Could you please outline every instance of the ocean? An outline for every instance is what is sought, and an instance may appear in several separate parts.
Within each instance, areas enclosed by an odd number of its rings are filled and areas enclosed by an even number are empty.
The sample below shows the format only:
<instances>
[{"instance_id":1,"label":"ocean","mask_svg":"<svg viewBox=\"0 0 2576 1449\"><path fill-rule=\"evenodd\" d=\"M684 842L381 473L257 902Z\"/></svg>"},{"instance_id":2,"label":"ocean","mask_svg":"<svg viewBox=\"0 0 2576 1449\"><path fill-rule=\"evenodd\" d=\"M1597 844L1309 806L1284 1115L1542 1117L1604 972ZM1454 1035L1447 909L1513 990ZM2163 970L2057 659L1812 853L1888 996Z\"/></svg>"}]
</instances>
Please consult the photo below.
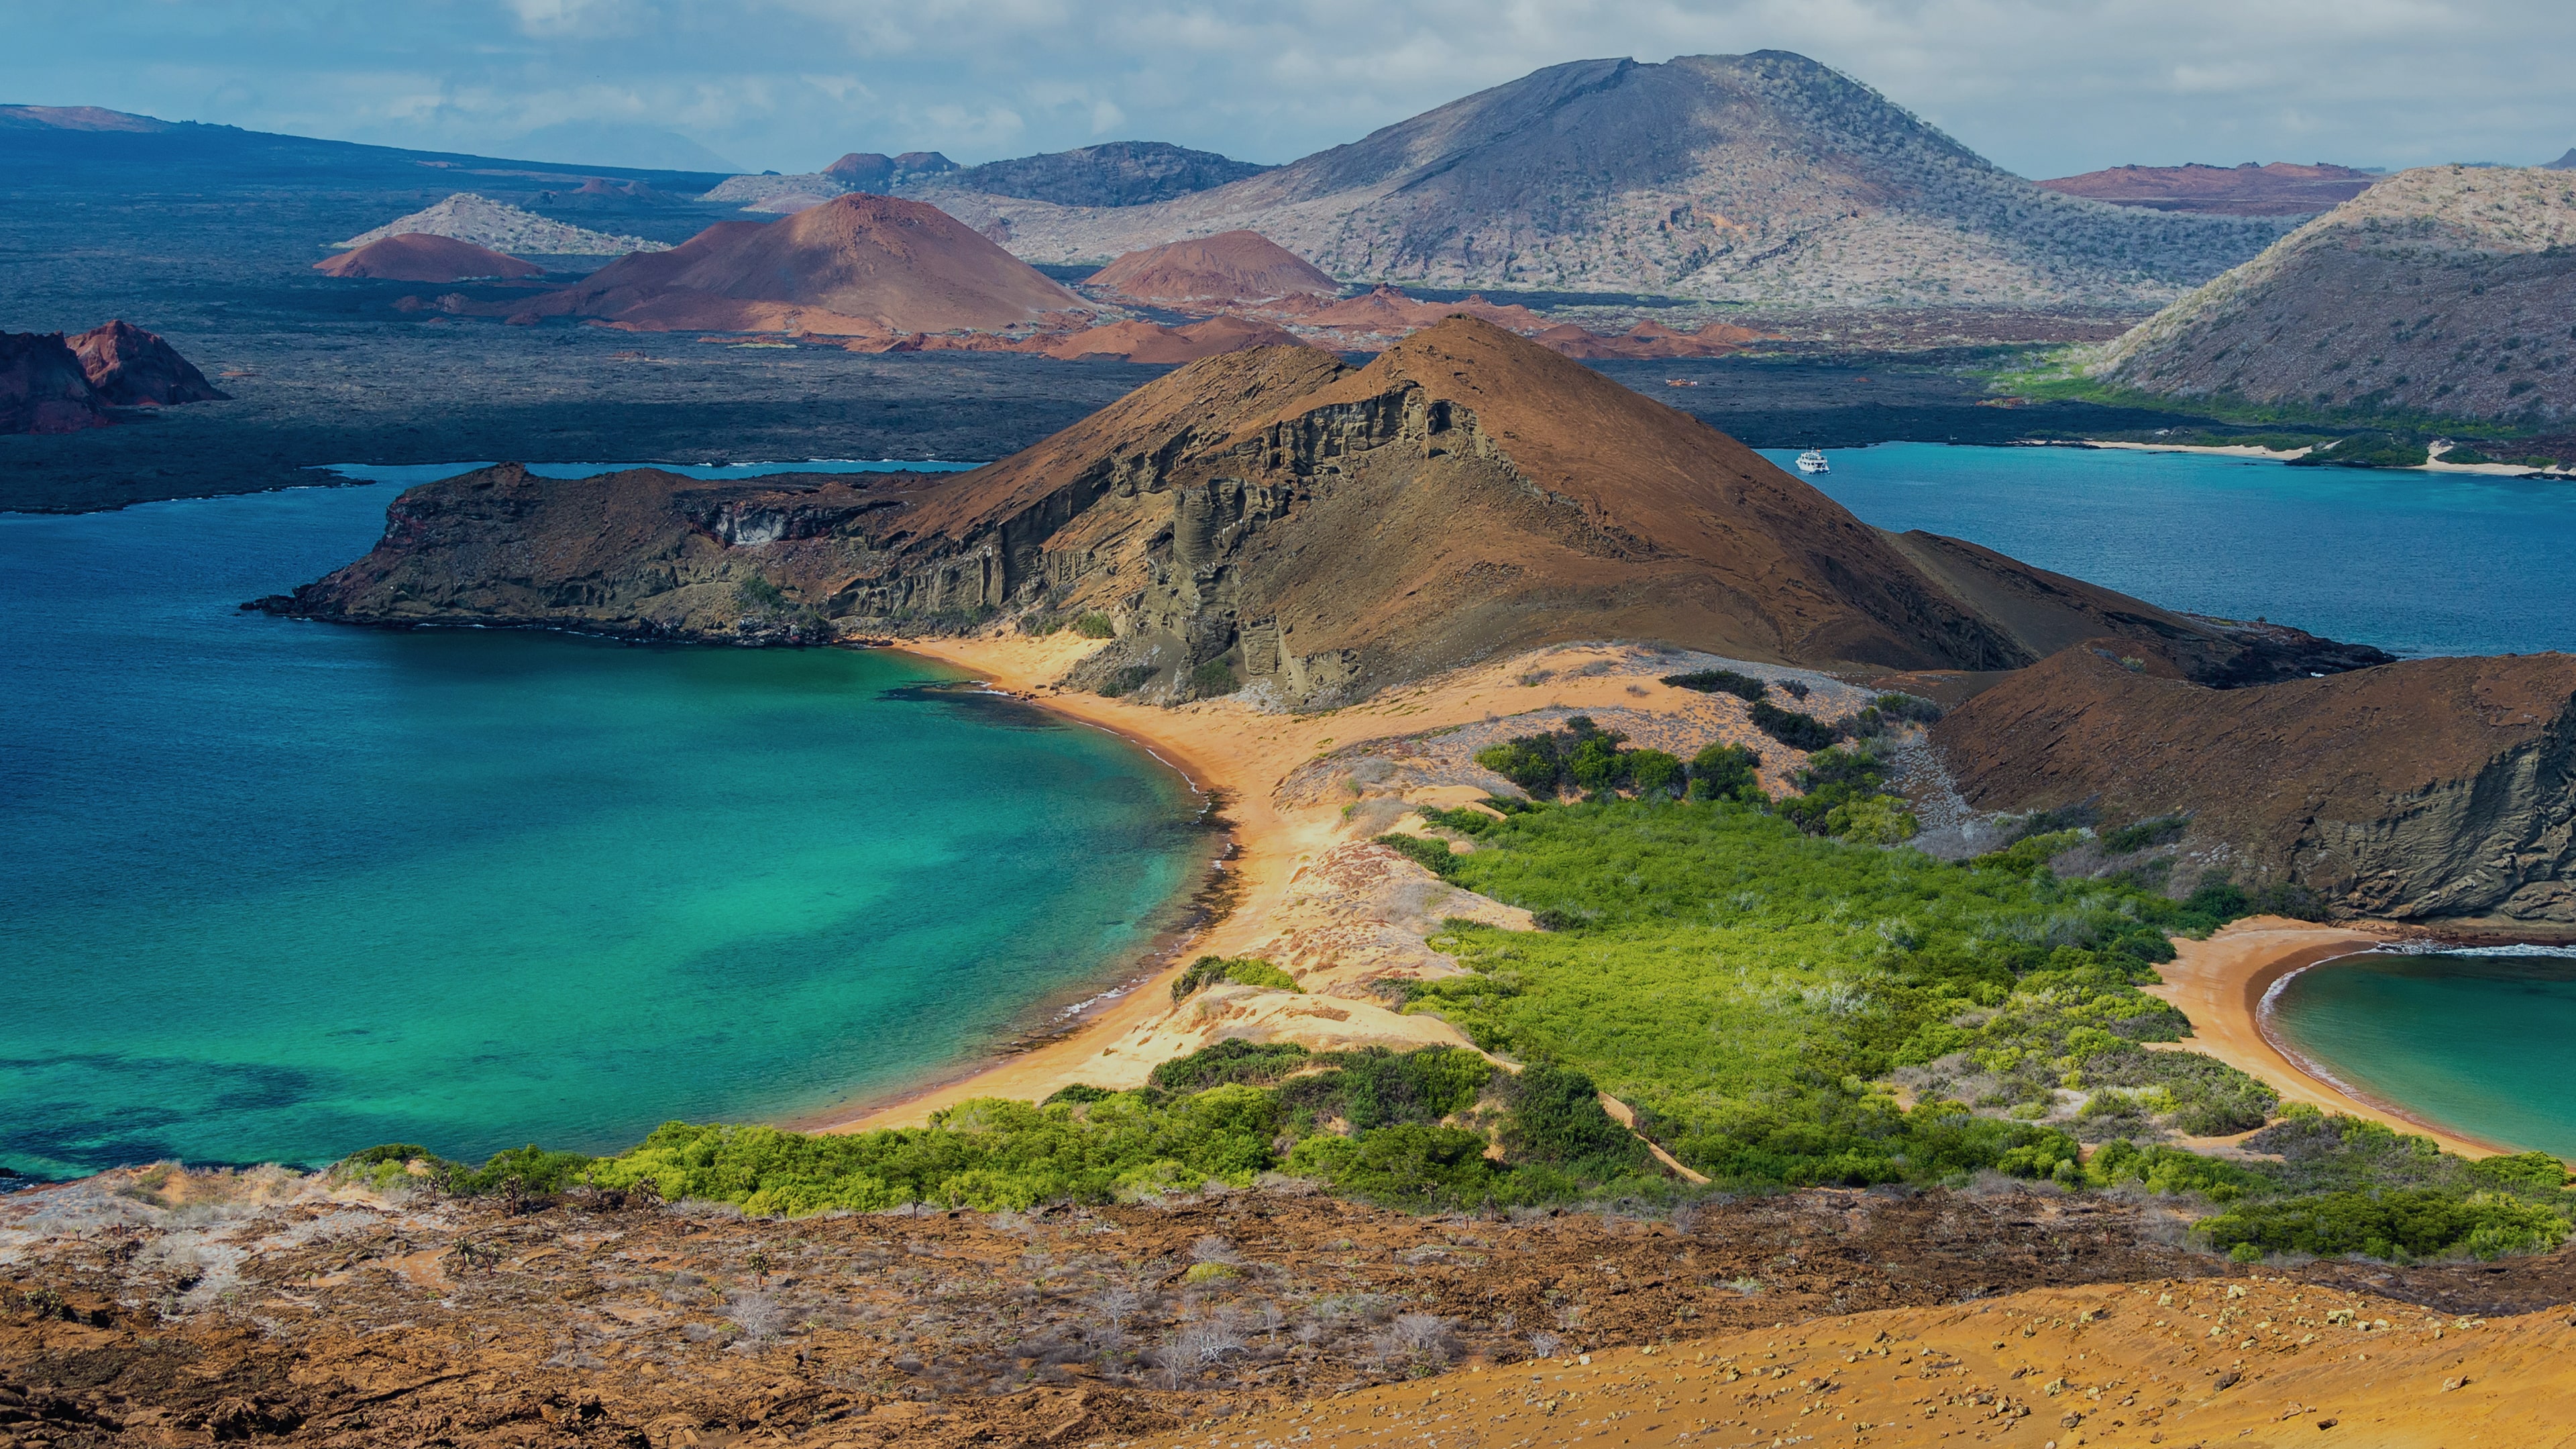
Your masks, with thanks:
<instances>
[{"instance_id":1,"label":"ocean","mask_svg":"<svg viewBox=\"0 0 2576 1449\"><path fill-rule=\"evenodd\" d=\"M2373 954L2349 958L2302 972L2284 982L2268 1004L2267 1023L2300 1057L2353 1092L2459 1133L2520 1150L2540 1150L2576 1160L2576 1096L2567 1086L2576 1076L2576 960L2564 954Z\"/></svg>"},{"instance_id":2,"label":"ocean","mask_svg":"<svg viewBox=\"0 0 2576 1449\"><path fill-rule=\"evenodd\" d=\"M1947 534L2174 609L2234 618L2262 617L2340 640L2376 645L2400 656L2531 652L2576 647L2576 587L2563 563L2576 549L2576 483L2476 475L2294 467L2272 461L2203 455L2057 447L1966 447L1904 443L1829 452L1832 473L1810 480L1873 526ZM1787 468L1795 451L1764 454Z\"/></svg>"},{"instance_id":3,"label":"ocean","mask_svg":"<svg viewBox=\"0 0 2576 1449\"><path fill-rule=\"evenodd\" d=\"M668 1119L788 1120L924 1080L1113 983L1193 885L1215 841L1189 784L1121 739L997 697L950 690L955 670L887 652L643 647L547 633L366 630L270 619L234 605L317 577L371 547L393 490L364 486L156 504L76 517L0 515L0 601L14 633L0 680L0 1166L48 1177L141 1160L322 1162L375 1142L408 1141L463 1159L526 1143L614 1151Z\"/></svg>"}]
</instances>

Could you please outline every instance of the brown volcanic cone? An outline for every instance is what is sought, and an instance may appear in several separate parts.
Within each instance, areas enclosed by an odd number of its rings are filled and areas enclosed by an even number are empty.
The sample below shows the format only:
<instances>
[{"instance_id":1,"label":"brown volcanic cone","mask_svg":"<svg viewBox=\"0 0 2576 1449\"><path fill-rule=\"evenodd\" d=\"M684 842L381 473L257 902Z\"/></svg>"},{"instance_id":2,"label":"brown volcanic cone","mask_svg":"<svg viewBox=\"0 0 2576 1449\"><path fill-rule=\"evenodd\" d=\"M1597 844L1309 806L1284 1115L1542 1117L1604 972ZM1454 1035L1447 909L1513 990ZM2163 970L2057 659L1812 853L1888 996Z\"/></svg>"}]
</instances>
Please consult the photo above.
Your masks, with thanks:
<instances>
[{"instance_id":1,"label":"brown volcanic cone","mask_svg":"<svg viewBox=\"0 0 2576 1449\"><path fill-rule=\"evenodd\" d=\"M520 278L542 276L542 267L459 239L422 233L404 233L385 238L314 264L314 269L335 277L445 283L485 277Z\"/></svg>"},{"instance_id":2,"label":"brown volcanic cone","mask_svg":"<svg viewBox=\"0 0 2576 1449\"><path fill-rule=\"evenodd\" d=\"M2187 813L2190 843L2226 845L2257 879L2297 881L2343 910L2392 917L2494 916L2516 921L2576 925L2576 657L2564 654L2411 660L2323 678L2299 678L2258 688L2218 691L2172 677L2162 661L2119 640L2066 650L1986 691L1936 725L1932 737L1968 802L1982 809L2031 809L2094 802L2109 822Z\"/></svg>"},{"instance_id":3,"label":"brown volcanic cone","mask_svg":"<svg viewBox=\"0 0 2576 1449\"><path fill-rule=\"evenodd\" d=\"M836 483L854 499L827 525L781 523L779 486L686 484L692 514L644 489L555 508L556 485L500 469L408 492L376 552L277 607L360 622L526 622L682 637L735 638L744 613L735 584L753 572L780 584L825 627L850 634L957 627L1004 613L1100 609L1121 619L1121 637L1081 677L1143 667L1168 694L1214 659L1286 703L1327 705L1502 651L1574 639L1660 640L1756 661L1984 670L2015 668L2080 639L2113 635L2149 640L2206 674L2237 667L2253 650L2214 627L1954 541L1877 531L1729 437L1513 334L1469 318L1449 318L1356 370L1309 346L1256 348L1188 364L1014 458L943 480Z\"/></svg>"},{"instance_id":4,"label":"brown volcanic cone","mask_svg":"<svg viewBox=\"0 0 2576 1449\"><path fill-rule=\"evenodd\" d=\"M1004 328L1079 308L1081 299L931 205L878 195L853 192L774 223L718 222L672 251L628 255L538 306L539 314L606 318L637 329L801 330L824 333L913 332Z\"/></svg>"},{"instance_id":5,"label":"brown volcanic cone","mask_svg":"<svg viewBox=\"0 0 2576 1449\"><path fill-rule=\"evenodd\" d=\"M20 334L0 332L0 434L65 433L110 425L104 404L79 361L60 334Z\"/></svg>"},{"instance_id":6,"label":"brown volcanic cone","mask_svg":"<svg viewBox=\"0 0 2576 1449\"><path fill-rule=\"evenodd\" d=\"M68 346L79 358L86 375L104 402L117 406L160 406L229 399L229 395L214 388L203 374L159 336L119 320L114 320L66 340Z\"/></svg>"},{"instance_id":7,"label":"brown volcanic cone","mask_svg":"<svg viewBox=\"0 0 2576 1449\"><path fill-rule=\"evenodd\" d=\"M1291 296L1333 298L1340 294L1340 283L1301 258L1251 230L1237 230L1137 251L1119 257L1089 279L1088 284L1143 302L1179 306L1198 304L1253 304Z\"/></svg>"}]
</instances>

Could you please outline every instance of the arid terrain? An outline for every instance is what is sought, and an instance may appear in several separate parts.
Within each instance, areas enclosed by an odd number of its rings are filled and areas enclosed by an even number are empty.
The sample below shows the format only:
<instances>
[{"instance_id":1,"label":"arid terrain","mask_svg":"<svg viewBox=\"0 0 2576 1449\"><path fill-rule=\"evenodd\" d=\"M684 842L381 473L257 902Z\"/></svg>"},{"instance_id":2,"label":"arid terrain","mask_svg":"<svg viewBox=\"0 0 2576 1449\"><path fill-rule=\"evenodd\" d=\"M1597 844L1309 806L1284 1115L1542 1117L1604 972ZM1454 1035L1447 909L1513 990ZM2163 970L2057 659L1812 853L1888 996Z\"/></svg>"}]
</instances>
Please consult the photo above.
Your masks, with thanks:
<instances>
[{"instance_id":1,"label":"arid terrain","mask_svg":"<svg viewBox=\"0 0 2576 1449\"><path fill-rule=\"evenodd\" d=\"M2306 216L2329 210L2361 193L2378 180L2379 174L2331 164L2245 163L2232 168L2193 164L2171 167L2129 165L2035 183L2046 189L2121 205L2167 211L2270 216Z\"/></svg>"},{"instance_id":2,"label":"arid terrain","mask_svg":"<svg viewBox=\"0 0 2576 1449\"><path fill-rule=\"evenodd\" d=\"M2567 244L2576 233L2576 175L2549 169L2431 167L2399 173L2286 237L2256 258L2181 299L2091 360L2087 372L2107 383L2177 398L2511 421L2535 428L2555 428L2576 411L2576 342L2566 323L2576 312L2576 273Z\"/></svg>"},{"instance_id":3,"label":"arid terrain","mask_svg":"<svg viewBox=\"0 0 2576 1449\"><path fill-rule=\"evenodd\" d=\"M2567 1254L2491 1267L2398 1269L2330 1263L2252 1278L2175 1247L2164 1210L2019 1188L1933 1193L1823 1192L1713 1203L1678 1216L1416 1217L1272 1189L1121 1207L748 1220L729 1210L591 1195L512 1203L371 1192L270 1170L234 1175L144 1168L0 1200L0 1437L24 1445L174 1445L229 1440L307 1444L1040 1445L1362 1440L1398 1428L1454 1444L1569 1444L1615 1430L1632 1443L1811 1432L1818 1410L1867 1443L1920 1446L1972 1429L2034 1444L2079 1426L2088 1442L2315 1443L2319 1419L2340 1421L2333 1443L2558 1445L2549 1365L2569 1347L2576 1264Z\"/></svg>"}]
</instances>

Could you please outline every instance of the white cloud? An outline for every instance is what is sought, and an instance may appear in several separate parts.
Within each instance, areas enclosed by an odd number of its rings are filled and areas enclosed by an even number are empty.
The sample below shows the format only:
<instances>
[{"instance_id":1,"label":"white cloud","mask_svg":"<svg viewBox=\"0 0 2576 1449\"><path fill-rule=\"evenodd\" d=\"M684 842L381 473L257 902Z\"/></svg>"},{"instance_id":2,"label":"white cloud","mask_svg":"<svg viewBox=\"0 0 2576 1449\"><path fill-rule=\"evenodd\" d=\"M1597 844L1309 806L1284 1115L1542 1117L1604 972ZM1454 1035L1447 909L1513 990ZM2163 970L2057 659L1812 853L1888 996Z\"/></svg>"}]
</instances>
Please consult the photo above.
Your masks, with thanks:
<instances>
[{"instance_id":1,"label":"white cloud","mask_svg":"<svg viewBox=\"0 0 2576 1449\"><path fill-rule=\"evenodd\" d=\"M1543 66L1584 58L1794 49L1847 71L2012 169L2043 176L2129 161L2316 159L2391 165L2439 159L2539 160L2576 143L2576 103L2559 77L2576 46L2576 8L2558 0L1363 0L491 0L359 9L356 0L273 0L257 8L97 0L74 13L44 7L13 21L0 87L12 99L118 108L355 139L466 148L570 120L650 121L754 165L801 170L850 150L939 149L967 161L1117 138L1164 139L1267 162L1291 159Z\"/></svg>"}]
</instances>

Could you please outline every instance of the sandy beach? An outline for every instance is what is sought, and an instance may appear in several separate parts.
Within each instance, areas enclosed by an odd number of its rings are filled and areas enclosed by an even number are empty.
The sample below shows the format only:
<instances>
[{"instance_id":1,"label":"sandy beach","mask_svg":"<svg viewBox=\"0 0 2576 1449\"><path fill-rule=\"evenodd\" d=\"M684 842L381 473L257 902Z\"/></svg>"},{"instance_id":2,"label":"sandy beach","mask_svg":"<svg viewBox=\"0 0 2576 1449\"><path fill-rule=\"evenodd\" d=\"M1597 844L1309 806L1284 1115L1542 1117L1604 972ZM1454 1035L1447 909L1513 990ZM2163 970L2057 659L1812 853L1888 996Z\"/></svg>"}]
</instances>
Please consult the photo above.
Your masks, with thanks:
<instances>
[{"instance_id":1,"label":"sandy beach","mask_svg":"<svg viewBox=\"0 0 2576 1449\"><path fill-rule=\"evenodd\" d=\"M1058 713L1127 736L1186 774L1198 787L1222 792L1238 849L1224 867L1237 877L1232 912L1183 944L1164 969L1061 1037L938 1085L807 1125L835 1132L922 1124L935 1111L976 1096L1037 1100L1072 1082L1117 1086L1140 1081L1153 1064L1196 1049L1176 1022L1168 985L1188 961L1204 954L1237 955L1280 936L1300 870L1345 843L1385 827L1345 819L1346 794L1320 798L1279 788L1303 765L1366 742L1476 724L1548 707L1691 719L1698 729L1712 708L1741 709L1734 702L1663 685L1653 675L1674 666L1632 646L1556 646L1393 689L1352 706L1308 714L1263 713L1231 697L1166 708L1053 689L1052 682L1096 643L1064 634L906 641L906 650L950 664ZM1336 1004L1382 1033L1399 1030L1423 1044L1468 1044L1444 1022L1344 1000ZM1454 805L1479 797L1484 790L1453 785L1409 790L1403 799Z\"/></svg>"},{"instance_id":2,"label":"sandy beach","mask_svg":"<svg viewBox=\"0 0 2576 1449\"><path fill-rule=\"evenodd\" d=\"M2357 1097L2314 1074L2272 1040L2262 1027L2259 1007L2265 993L2286 975L2387 943L2391 935L2261 915L2233 922L2203 941L2176 940L2177 960L2157 968L2163 984L2141 988L2181 1010L2192 1022L2196 1035L2178 1047L2202 1052L2266 1082L2287 1102L2305 1102L2326 1111L2380 1122L2400 1131L2432 1137L2444 1150L2470 1158L2494 1155L2506 1149L2435 1127L2382 1104Z\"/></svg>"}]
</instances>

